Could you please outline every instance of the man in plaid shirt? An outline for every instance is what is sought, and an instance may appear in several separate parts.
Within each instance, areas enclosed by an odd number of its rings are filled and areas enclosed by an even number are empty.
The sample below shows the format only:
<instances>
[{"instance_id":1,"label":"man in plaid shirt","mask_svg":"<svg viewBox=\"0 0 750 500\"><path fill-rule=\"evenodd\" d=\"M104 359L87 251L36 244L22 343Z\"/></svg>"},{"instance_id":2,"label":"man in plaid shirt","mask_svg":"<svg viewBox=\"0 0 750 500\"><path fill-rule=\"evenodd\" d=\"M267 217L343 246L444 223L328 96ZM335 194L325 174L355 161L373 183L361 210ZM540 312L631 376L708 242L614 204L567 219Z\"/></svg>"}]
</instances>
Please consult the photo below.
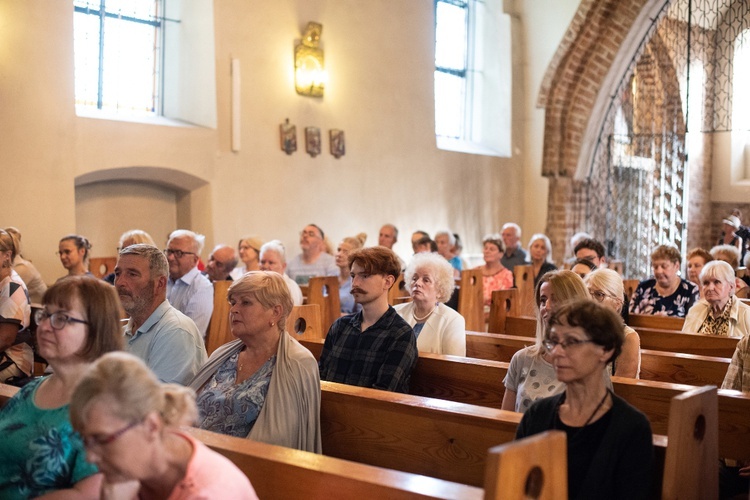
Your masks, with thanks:
<instances>
[{"instance_id":1,"label":"man in plaid shirt","mask_svg":"<svg viewBox=\"0 0 750 500\"><path fill-rule=\"evenodd\" d=\"M348 260L352 282L351 293L362 308L360 312L340 318L333 323L327 335L319 363L321 380L337 382L398 392L408 392L408 383L418 357L415 337L412 329L388 303L388 292L401 271L401 265L395 252L383 247L373 247L358 250L352 253Z\"/></svg>"}]
</instances>

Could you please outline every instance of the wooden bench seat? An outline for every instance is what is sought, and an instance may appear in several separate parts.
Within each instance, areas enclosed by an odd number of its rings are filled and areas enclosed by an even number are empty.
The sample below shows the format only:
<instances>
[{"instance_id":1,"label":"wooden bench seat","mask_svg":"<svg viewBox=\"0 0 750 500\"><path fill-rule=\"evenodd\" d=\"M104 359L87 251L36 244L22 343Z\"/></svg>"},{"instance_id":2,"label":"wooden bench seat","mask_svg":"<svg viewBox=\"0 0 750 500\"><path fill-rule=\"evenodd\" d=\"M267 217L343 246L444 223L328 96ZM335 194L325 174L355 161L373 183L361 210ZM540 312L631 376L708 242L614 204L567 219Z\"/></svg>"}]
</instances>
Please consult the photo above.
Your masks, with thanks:
<instances>
[{"instance_id":1,"label":"wooden bench seat","mask_svg":"<svg viewBox=\"0 0 750 500\"><path fill-rule=\"evenodd\" d=\"M445 399L461 403L481 405L500 409L504 392L503 380L508 370L508 362L476 360L452 356L421 353L410 383L410 392L415 395ZM614 392L644 413L649 419L654 433L666 435L670 398L696 388L690 385L612 377ZM721 456L728 458L744 458L750 447L750 397L737 391L719 390L719 444ZM318 358L322 345L322 340L301 341ZM493 381L496 381L495 391L491 390ZM485 381L480 384L476 380Z\"/></svg>"}]
</instances>

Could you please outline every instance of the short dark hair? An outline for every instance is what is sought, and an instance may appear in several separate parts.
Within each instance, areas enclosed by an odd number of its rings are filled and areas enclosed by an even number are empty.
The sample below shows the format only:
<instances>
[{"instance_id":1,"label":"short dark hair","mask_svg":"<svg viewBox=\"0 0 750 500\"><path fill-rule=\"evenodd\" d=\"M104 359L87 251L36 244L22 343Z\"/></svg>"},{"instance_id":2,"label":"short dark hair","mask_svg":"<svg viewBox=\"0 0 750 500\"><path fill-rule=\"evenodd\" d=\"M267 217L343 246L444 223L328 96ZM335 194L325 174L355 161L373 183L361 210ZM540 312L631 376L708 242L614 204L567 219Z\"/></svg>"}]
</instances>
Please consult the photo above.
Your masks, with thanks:
<instances>
[{"instance_id":1,"label":"short dark hair","mask_svg":"<svg viewBox=\"0 0 750 500\"><path fill-rule=\"evenodd\" d=\"M43 297L42 301L44 305L54 304L62 308L70 309L74 298L78 298L84 310L88 324L88 334L84 344L78 355L86 361L90 362L109 352L123 349L123 337L120 320L120 302L114 287L108 283L95 277L83 275L65 277L48 288Z\"/></svg>"},{"instance_id":2,"label":"short dark hair","mask_svg":"<svg viewBox=\"0 0 750 500\"><path fill-rule=\"evenodd\" d=\"M551 328L555 325L563 325L573 327L579 327L584 330L586 334L593 343L601 346L606 350L613 350L613 354L608 362L614 361L621 352L624 339L624 322L618 314L609 308L589 299L579 299L562 305L553 312L549 320L545 337L549 339Z\"/></svg>"},{"instance_id":3,"label":"short dark hair","mask_svg":"<svg viewBox=\"0 0 750 500\"><path fill-rule=\"evenodd\" d=\"M574 249L574 255L578 253L579 250L584 249L589 249L595 251L597 255L600 260L605 254L605 250L603 244L598 241L594 239L589 238L585 238L576 245Z\"/></svg>"},{"instance_id":4,"label":"short dark hair","mask_svg":"<svg viewBox=\"0 0 750 500\"><path fill-rule=\"evenodd\" d=\"M356 262L363 268L366 273L371 274L389 275L397 279L401 272L401 264L396 254L388 248L376 246L356 250L349 255L348 262L350 268Z\"/></svg>"}]
</instances>

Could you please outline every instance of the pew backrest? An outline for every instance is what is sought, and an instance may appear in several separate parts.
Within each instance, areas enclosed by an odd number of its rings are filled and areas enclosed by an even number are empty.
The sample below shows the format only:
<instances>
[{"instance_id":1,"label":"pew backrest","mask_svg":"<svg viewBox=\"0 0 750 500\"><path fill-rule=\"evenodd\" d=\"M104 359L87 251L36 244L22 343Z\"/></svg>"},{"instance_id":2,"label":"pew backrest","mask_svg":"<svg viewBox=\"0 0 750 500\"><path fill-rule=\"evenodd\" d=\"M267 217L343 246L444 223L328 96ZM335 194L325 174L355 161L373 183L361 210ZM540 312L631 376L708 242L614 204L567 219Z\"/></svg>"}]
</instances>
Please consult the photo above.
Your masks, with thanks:
<instances>
[{"instance_id":1,"label":"pew backrest","mask_svg":"<svg viewBox=\"0 0 750 500\"><path fill-rule=\"evenodd\" d=\"M704 355L726 358L731 358L735 350L739 338L687 333L670 330L643 328L635 328L639 336L642 349Z\"/></svg>"},{"instance_id":2,"label":"pew backrest","mask_svg":"<svg viewBox=\"0 0 750 500\"><path fill-rule=\"evenodd\" d=\"M334 321L340 317L341 313L341 309L339 291L339 278L336 276L327 276L323 277L313 277L309 280L307 292L307 300L306 304L315 304L319 305L321 311L322 327L327 332Z\"/></svg>"},{"instance_id":3,"label":"pew backrest","mask_svg":"<svg viewBox=\"0 0 750 500\"><path fill-rule=\"evenodd\" d=\"M680 394L672 398L669 411L668 436L669 445L666 452L662 492L662 499L667 500L688 499L686 498L717 499L719 490L718 482L718 401L716 387L707 386Z\"/></svg>"},{"instance_id":4,"label":"pew backrest","mask_svg":"<svg viewBox=\"0 0 750 500\"><path fill-rule=\"evenodd\" d=\"M464 317L467 330L484 330L485 321L484 317L483 294L483 278L481 269L461 270L461 283L459 291L458 304L458 312Z\"/></svg>"},{"instance_id":5,"label":"pew backrest","mask_svg":"<svg viewBox=\"0 0 750 500\"><path fill-rule=\"evenodd\" d=\"M89 268L91 273L98 278L103 278L114 271L118 258L117 256L113 257L92 257L89 262Z\"/></svg>"},{"instance_id":6,"label":"pew backrest","mask_svg":"<svg viewBox=\"0 0 750 500\"><path fill-rule=\"evenodd\" d=\"M401 303L409 297L409 294L405 287L404 277L404 273L402 271L396 279L393 285L390 289L388 293L388 301L389 305L393 306Z\"/></svg>"},{"instance_id":7,"label":"pew backrest","mask_svg":"<svg viewBox=\"0 0 750 500\"><path fill-rule=\"evenodd\" d=\"M492 292L489 318L487 331L491 333L506 333L506 320L508 316L519 316L519 306L518 291L516 288L507 290L496 290Z\"/></svg>"},{"instance_id":8,"label":"pew backrest","mask_svg":"<svg viewBox=\"0 0 750 500\"><path fill-rule=\"evenodd\" d=\"M677 331L681 331L684 324L684 318L656 315L634 314L629 314L627 324L636 330L640 327Z\"/></svg>"},{"instance_id":9,"label":"pew backrest","mask_svg":"<svg viewBox=\"0 0 750 500\"><path fill-rule=\"evenodd\" d=\"M229 320L229 312L230 306L227 299L227 292L233 281L217 281L213 282L214 292L214 305L205 341L207 354L210 356L212 352L222 345L234 339L232 335Z\"/></svg>"},{"instance_id":10,"label":"pew backrest","mask_svg":"<svg viewBox=\"0 0 750 500\"><path fill-rule=\"evenodd\" d=\"M316 304L308 304L293 307L291 312L287 319L286 325L286 329L296 340L309 339L324 339L327 333L322 327L322 323L320 306Z\"/></svg>"},{"instance_id":11,"label":"pew backrest","mask_svg":"<svg viewBox=\"0 0 750 500\"><path fill-rule=\"evenodd\" d=\"M532 265L517 265L512 270L514 277L514 284L518 291L518 312L522 315L533 315L535 306L534 295L534 279Z\"/></svg>"},{"instance_id":12,"label":"pew backrest","mask_svg":"<svg viewBox=\"0 0 750 500\"><path fill-rule=\"evenodd\" d=\"M185 431L234 463L250 480L259 498L348 499L352 498L435 499L464 498L478 500L483 497L483 489L433 478L386 469L240 438L228 436L194 428L186 428Z\"/></svg>"}]
</instances>

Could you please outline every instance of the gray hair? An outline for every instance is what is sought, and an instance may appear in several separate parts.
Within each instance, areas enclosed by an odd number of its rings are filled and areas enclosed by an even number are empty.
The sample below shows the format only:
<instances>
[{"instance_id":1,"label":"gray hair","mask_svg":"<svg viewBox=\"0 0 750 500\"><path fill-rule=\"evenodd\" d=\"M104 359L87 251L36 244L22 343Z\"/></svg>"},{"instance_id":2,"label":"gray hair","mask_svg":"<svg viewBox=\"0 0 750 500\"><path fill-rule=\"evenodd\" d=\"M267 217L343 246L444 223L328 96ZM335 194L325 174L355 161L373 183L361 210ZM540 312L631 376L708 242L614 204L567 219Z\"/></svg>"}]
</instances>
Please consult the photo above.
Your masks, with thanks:
<instances>
[{"instance_id":1,"label":"gray hair","mask_svg":"<svg viewBox=\"0 0 750 500\"><path fill-rule=\"evenodd\" d=\"M437 292L437 300L443 303L450 299L455 287L454 272L453 268L447 260L438 254L426 252L426 253L415 254L409 263L404 273L404 281L405 287L411 294L412 288L411 289L412 280L417 270L427 268L433 273Z\"/></svg>"},{"instance_id":2,"label":"gray hair","mask_svg":"<svg viewBox=\"0 0 750 500\"><path fill-rule=\"evenodd\" d=\"M205 236L186 229L179 229L172 232L169 236L169 241L179 238L190 238L193 242L193 250L199 257L202 252L205 242Z\"/></svg>"},{"instance_id":3,"label":"gray hair","mask_svg":"<svg viewBox=\"0 0 750 500\"><path fill-rule=\"evenodd\" d=\"M544 243L547 250L546 261L552 264L552 258L551 256L552 252L552 248L550 240L545 234L537 233L533 235L529 241L528 247L529 251L533 243L538 240L542 240Z\"/></svg>"},{"instance_id":4,"label":"gray hair","mask_svg":"<svg viewBox=\"0 0 750 500\"><path fill-rule=\"evenodd\" d=\"M698 279L702 282L706 278L717 278L732 285L735 285L735 272L731 265L724 261L720 260L716 260L709 262L702 268Z\"/></svg>"},{"instance_id":5,"label":"gray hair","mask_svg":"<svg viewBox=\"0 0 750 500\"><path fill-rule=\"evenodd\" d=\"M259 256L260 258L266 251L274 251L280 256L282 263L286 263L285 250L283 243L279 240L272 240L262 245L260 249Z\"/></svg>"},{"instance_id":6,"label":"gray hair","mask_svg":"<svg viewBox=\"0 0 750 500\"><path fill-rule=\"evenodd\" d=\"M516 231L516 236L520 238L522 234L520 226L518 224L511 222L510 222L503 225L501 231L506 229L507 228L512 228Z\"/></svg>"},{"instance_id":7,"label":"gray hair","mask_svg":"<svg viewBox=\"0 0 750 500\"><path fill-rule=\"evenodd\" d=\"M449 244L452 248L456 243L456 239L454 235L451 231L450 229L440 229L442 230L438 230L435 234L434 238L435 242L439 236L444 236L442 235L448 236Z\"/></svg>"},{"instance_id":8,"label":"gray hair","mask_svg":"<svg viewBox=\"0 0 750 500\"><path fill-rule=\"evenodd\" d=\"M119 252L119 256L130 255L137 255L148 260L150 276L152 280L162 276L167 277L169 272L169 267L167 259L163 251L152 245L144 244L136 244L124 248Z\"/></svg>"}]
</instances>

